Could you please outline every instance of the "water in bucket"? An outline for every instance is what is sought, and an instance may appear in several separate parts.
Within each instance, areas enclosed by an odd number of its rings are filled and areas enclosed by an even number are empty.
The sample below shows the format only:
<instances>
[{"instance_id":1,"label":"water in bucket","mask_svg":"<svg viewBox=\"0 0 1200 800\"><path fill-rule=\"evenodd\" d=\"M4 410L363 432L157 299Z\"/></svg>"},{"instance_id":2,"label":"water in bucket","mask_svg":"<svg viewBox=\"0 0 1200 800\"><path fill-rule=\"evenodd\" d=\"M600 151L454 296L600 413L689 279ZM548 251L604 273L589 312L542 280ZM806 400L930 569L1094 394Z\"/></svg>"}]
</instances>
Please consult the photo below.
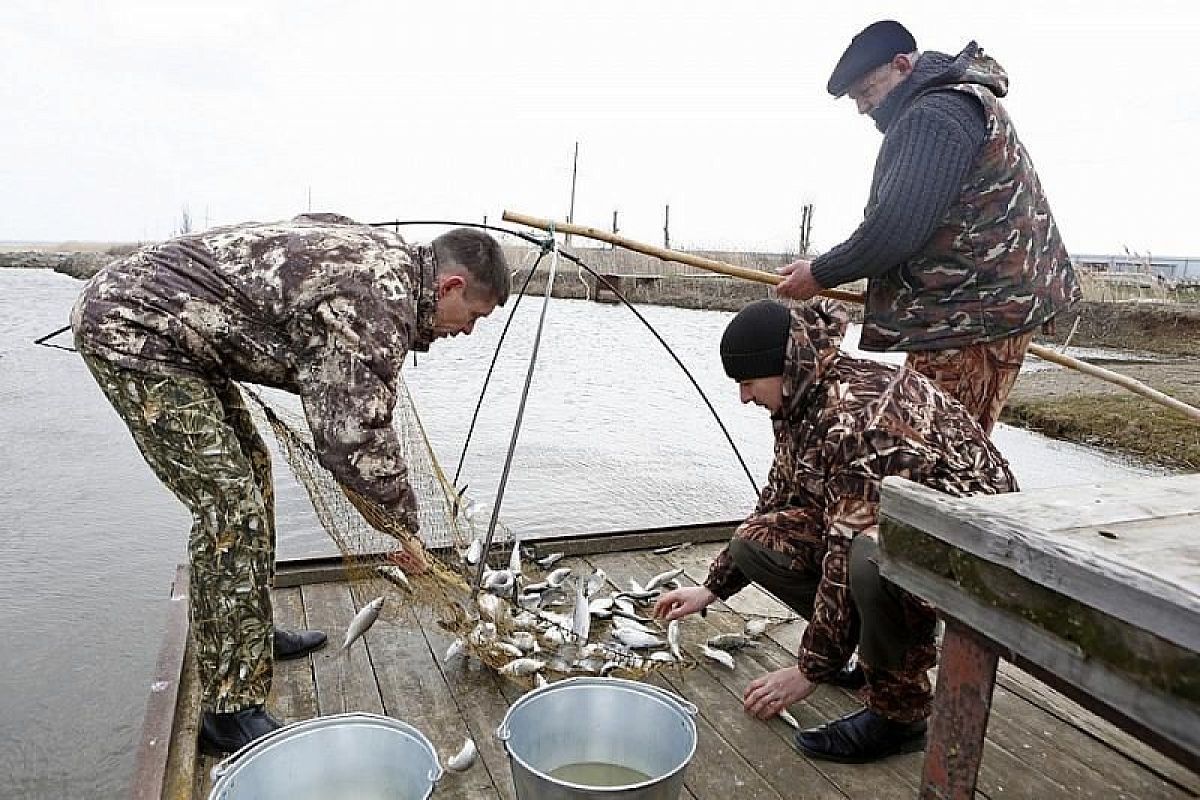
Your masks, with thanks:
<instances>
[{"instance_id":1,"label":"water in bucket","mask_svg":"<svg viewBox=\"0 0 1200 800\"><path fill-rule=\"evenodd\" d=\"M602 762L580 762L564 765L547 773L552 777L564 782L593 787L612 787L634 785L650 780L650 775L622 765Z\"/></svg>"}]
</instances>

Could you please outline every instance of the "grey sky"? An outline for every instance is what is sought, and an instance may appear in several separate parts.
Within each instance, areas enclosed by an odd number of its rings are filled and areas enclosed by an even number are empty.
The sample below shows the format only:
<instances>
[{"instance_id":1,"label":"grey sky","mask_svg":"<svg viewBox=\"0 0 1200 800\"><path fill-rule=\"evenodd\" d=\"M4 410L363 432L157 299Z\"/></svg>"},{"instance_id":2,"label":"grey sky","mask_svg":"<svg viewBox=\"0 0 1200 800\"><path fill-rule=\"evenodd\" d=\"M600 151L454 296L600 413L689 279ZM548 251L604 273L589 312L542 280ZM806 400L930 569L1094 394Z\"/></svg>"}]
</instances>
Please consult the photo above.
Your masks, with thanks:
<instances>
[{"instance_id":1,"label":"grey sky","mask_svg":"<svg viewBox=\"0 0 1200 800\"><path fill-rule=\"evenodd\" d=\"M1163 255L1200 255L1193 215L1200 168L1191 148L1200 140L1199 5L1194 2L803 3L799 2L371 2L68 2L7 0L0 9L0 98L6 121L0 128L0 240L127 240L160 238L172 232L186 203L197 226L288 217L305 209L310 186L313 209L341 211L363 221L397 218L497 219L504 207L544 216L566 217L573 143L581 142L576 221L606 228L618 208L624 235L660 243L663 205L670 202L672 245L783 249L794 246L801 204L815 203L814 245L825 250L849 234L861 213L880 136L847 100L835 101L823 91L829 71L852 34L873 20L897 17L912 30L921 48L955 52L974 38L1010 72L1009 109L1037 165L1069 248L1076 252L1147 251Z\"/></svg>"}]
</instances>

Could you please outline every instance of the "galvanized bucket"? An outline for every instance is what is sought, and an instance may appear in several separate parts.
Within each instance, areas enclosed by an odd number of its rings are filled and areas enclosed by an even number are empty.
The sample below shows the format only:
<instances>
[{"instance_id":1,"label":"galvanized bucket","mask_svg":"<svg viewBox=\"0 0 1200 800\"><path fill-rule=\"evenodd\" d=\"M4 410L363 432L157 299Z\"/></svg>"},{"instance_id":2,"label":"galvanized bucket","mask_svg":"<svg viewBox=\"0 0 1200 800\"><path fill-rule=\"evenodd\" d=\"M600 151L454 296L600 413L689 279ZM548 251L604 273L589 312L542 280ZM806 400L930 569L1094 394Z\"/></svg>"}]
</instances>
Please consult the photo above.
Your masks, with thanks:
<instances>
[{"instance_id":1,"label":"galvanized bucket","mask_svg":"<svg viewBox=\"0 0 1200 800\"><path fill-rule=\"evenodd\" d=\"M518 800L676 800L683 786L684 772L695 751L697 735L693 718L698 708L676 695L645 683L612 678L579 677L556 682L524 694L509 709L497 732L508 753ZM613 765L648 777L628 784L599 786L578 783L551 775L562 768L583 764Z\"/></svg>"},{"instance_id":2,"label":"galvanized bucket","mask_svg":"<svg viewBox=\"0 0 1200 800\"><path fill-rule=\"evenodd\" d=\"M291 800L354 798L358 800L426 800L443 773L435 750L426 737L411 725L388 717L363 713L351 713L312 719L287 725L247 745L213 769L214 784L208 800L269 800L276 798Z\"/></svg>"}]
</instances>

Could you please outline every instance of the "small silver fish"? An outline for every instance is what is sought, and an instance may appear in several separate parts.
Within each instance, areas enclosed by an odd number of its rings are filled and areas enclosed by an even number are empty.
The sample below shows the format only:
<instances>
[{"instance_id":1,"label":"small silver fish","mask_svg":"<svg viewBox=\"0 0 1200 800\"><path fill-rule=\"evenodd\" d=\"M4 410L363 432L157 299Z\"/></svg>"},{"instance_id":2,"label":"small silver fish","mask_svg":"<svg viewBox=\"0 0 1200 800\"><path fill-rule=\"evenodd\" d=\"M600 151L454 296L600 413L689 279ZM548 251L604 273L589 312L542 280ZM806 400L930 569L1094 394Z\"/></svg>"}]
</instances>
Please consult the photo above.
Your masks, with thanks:
<instances>
[{"instance_id":1,"label":"small silver fish","mask_svg":"<svg viewBox=\"0 0 1200 800\"><path fill-rule=\"evenodd\" d=\"M480 593L476 598L476 604L482 617L492 622L499 623L506 623L512 620L508 605L496 595Z\"/></svg>"},{"instance_id":2,"label":"small silver fish","mask_svg":"<svg viewBox=\"0 0 1200 800\"><path fill-rule=\"evenodd\" d=\"M378 618L385 600L384 596L380 596L371 601L356 613L347 629L346 636L341 649L346 650L373 625Z\"/></svg>"},{"instance_id":3,"label":"small silver fish","mask_svg":"<svg viewBox=\"0 0 1200 800\"><path fill-rule=\"evenodd\" d=\"M518 540L514 539L509 562L509 571L514 575L520 575L522 571L521 554Z\"/></svg>"},{"instance_id":4,"label":"small silver fish","mask_svg":"<svg viewBox=\"0 0 1200 800\"><path fill-rule=\"evenodd\" d=\"M523 586L523 593L540 593L550 589L550 584L545 581L532 583Z\"/></svg>"},{"instance_id":5,"label":"small silver fish","mask_svg":"<svg viewBox=\"0 0 1200 800\"><path fill-rule=\"evenodd\" d=\"M540 672L534 674L534 683L536 688L541 688L549 684L549 680L543 676Z\"/></svg>"},{"instance_id":6,"label":"small silver fish","mask_svg":"<svg viewBox=\"0 0 1200 800\"><path fill-rule=\"evenodd\" d=\"M652 662L671 663L678 659L673 653L665 650L654 651L649 657L648 660Z\"/></svg>"},{"instance_id":7,"label":"small silver fish","mask_svg":"<svg viewBox=\"0 0 1200 800\"><path fill-rule=\"evenodd\" d=\"M477 749L475 744L472 739L468 738L460 750L446 761L446 768L455 772L461 772L466 770L472 766L475 762L477 757Z\"/></svg>"},{"instance_id":8,"label":"small silver fish","mask_svg":"<svg viewBox=\"0 0 1200 800\"><path fill-rule=\"evenodd\" d=\"M658 574L652 577L649 582L645 585L644 590L649 591L661 587L676 578L683 573L683 568L676 568Z\"/></svg>"},{"instance_id":9,"label":"small silver fish","mask_svg":"<svg viewBox=\"0 0 1200 800\"><path fill-rule=\"evenodd\" d=\"M786 709L782 709L777 715L787 724L796 730L800 730L801 728L800 724L796 718Z\"/></svg>"},{"instance_id":10,"label":"small silver fish","mask_svg":"<svg viewBox=\"0 0 1200 800\"><path fill-rule=\"evenodd\" d=\"M457 638L450 643L445 652L443 658L443 663L446 663L465 652L465 641L461 638Z\"/></svg>"},{"instance_id":11,"label":"small silver fish","mask_svg":"<svg viewBox=\"0 0 1200 800\"><path fill-rule=\"evenodd\" d=\"M534 634L528 631L518 630L510 634L509 640L522 651L526 653L538 652L540 647Z\"/></svg>"},{"instance_id":12,"label":"small silver fish","mask_svg":"<svg viewBox=\"0 0 1200 800\"><path fill-rule=\"evenodd\" d=\"M511 590L516 580L514 573L509 570L500 570L490 572L483 581L484 588L487 590L496 594L505 594Z\"/></svg>"},{"instance_id":13,"label":"small silver fish","mask_svg":"<svg viewBox=\"0 0 1200 800\"><path fill-rule=\"evenodd\" d=\"M613 630L612 635L619 641L632 649L646 649L660 647L665 643L660 637L646 633L631 627L621 627Z\"/></svg>"},{"instance_id":14,"label":"small silver fish","mask_svg":"<svg viewBox=\"0 0 1200 800\"><path fill-rule=\"evenodd\" d=\"M476 538L469 543L465 558L468 564L473 566L478 564L482 556L484 543L482 539Z\"/></svg>"},{"instance_id":15,"label":"small silver fish","mask_svg":"<svg viewBox=\"0 0 1200 800\"><path fill-rule=\"evenodd\" d=\"M541 568L546 569L550 567L564 557L564 552L553 552L537 560L536 562Z\"/></svg>"},{"instance_id":16,"label":"small silver fish","mask_svg":"<svg viewBox=\"0 0 1200 800\"><path fill-rule=\"evenodd\" d=\"M732 670L736 668L733 656L729 653L723 650L716 649L706 644L701 647L702 653L709 658Z\"/></svg>"},{"instance_id":17,"label":"small silver fish","mask_svg":"<svg viewBox=\"0 0 1200 800\"><path fill-rule=\"evenodd\" d=\"M637 630L643 633L653 635L657 635L659 631L635 620L619 616L615 616L613 622L614 629L618 629L627 628Z\"/></svg>"},{"instance_id":18,"label":"small silver fish","mask_svg":"<svg viewBox=\"0 0 1200 800\"><path fill-rule=\"evenodd\" d=\"M406 574L399 566L389 564L377 566L376 571L387 580L397 586L409 592L413 592L413 588Z\"/></svg>"},{"instance_id":19,"label":"small silver fish","mask_svg":"<svg viewBox=\"0 0 1200 800\"><path fill-rule=\"evenodd\" d=\"M582 579L576 581L576 595L572 618L571 631L581 642L586 642L590 631L590 618L589 603L585 593L586 587Z\"/></svg>"},{"instance_id":20,"label":"small silver fish","mask_svg":"<svg viewBox=\"0 0 1200 800\"><path fill-rule=\"evenodd\" d=\"M751 638L758 638L764 634L769 626L769 620L762 618L756 618L745 621L744 634Z\"/></svg>"},{"instance_id":21,"label":"small silver fish","mask_svg":"<svg viewBox=\"0 0 1200 800\"><path fill-rule=\"evenodd\" d=\"M563 567L554 570L547 576L546 581L551 588L559 588L573 570L569 567Z\"/></svg>"},{"instance_id":22,"label":"small silver fish","mask_svg":"<svg viewBox=\"0 0 1200 800\"><path fill-rule=\"evenodd\" d=\"M594 573L587 579L586 589L585 593L589 598L597 593L606 585L607 579L606 572L602 569L596 569Z\"/></svg>"},{"instance_id":23,"label":"small silver fish","mask_svg":"<svg viewBox=\"0 0 1200 800\"><path fill-rule=\"evenodd\" d=\"M654 549L652 552L657 555L665 555L670 553L691 546L691 541L678 544L670 545Z\"/></svg>"},{"instance_id":24,"label":"small silver fish","mask_svg":"<svg viewBox=\"0 0 1200 800\"><path fill-rule=\"evenodd\" d=\"M759 644L744 634L730 633L716 635L708 639L706 643L710 647L728 652L733 652L748 647L757 647Z\"/></svg>"},{"instance_id":25,"label":"small silver fish","mask_svg":"<svg viewBox=\"0 0 1200 800\"><path fill-rule=\"evenodd\" d=\"M469 641L474 645L478 646L495 639L497 634L497 629L494 623L487 622L479 622L468 636Z\"/></svg>"},{"instance_id":26,"label":"small silver fish","mask_svg":"<svg viewBox=\"0 0 1200 800\"><path fill-rule=\"evenodd\" d=\"M499 672L507 676L513 676L517 677L530 675L538 672L545 667L545 662L541 660L527 657L522 657L509 662L502 667Z\"/></svg>"},{"instance_id":27,"label":"small silver fish","mask_svg":"<svg viewBox=\"0 0 1200 800\"><path fill-rule=\"evenodd\" d=\"M498 650L514 659L521 658L527 654L515 644L504 640L494 642L493 647Z\"/></svg>"},{"instance_id":28,"label":"small silver fish","mask_svg":"<svg viewBox=\"0 0 1200 800\"><path fill-rule=\"evenodd\" d=\"M680 629L679 620L673 620L668 624L667 635L667 639L671 655L678 660L682 660L682 656L680 648Z\"/></svg>"}]
</instances>

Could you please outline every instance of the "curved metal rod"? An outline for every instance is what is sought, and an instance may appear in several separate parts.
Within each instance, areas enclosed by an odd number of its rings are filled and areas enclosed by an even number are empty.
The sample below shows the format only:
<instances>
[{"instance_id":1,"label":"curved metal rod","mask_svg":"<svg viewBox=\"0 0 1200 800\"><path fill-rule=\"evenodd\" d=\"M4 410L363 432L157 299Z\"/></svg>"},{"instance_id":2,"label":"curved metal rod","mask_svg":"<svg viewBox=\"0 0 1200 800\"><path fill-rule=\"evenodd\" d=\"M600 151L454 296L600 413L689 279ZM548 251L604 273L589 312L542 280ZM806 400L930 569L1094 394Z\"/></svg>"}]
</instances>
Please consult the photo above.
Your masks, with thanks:
<instances>
[{"instance_id":1,"label":"curved metal rod","mask_svg":"<svg viewBox=\"0 0 1200 800\"><path fill-rule=\"evenodd\" d=\"M645 318L613 284L573 254L560 251L561 256L576 264L598 280L624 304L657 340L680 368L695 389L710 412L734 452L735 456L751 484L756 495L760 492L756 481L726 426L713 405L688 368L652 325ZM488 224L439 220L428 220L424 221L392 221L369 224L376 227L416 226L420 225L469 227L508 234L539 247L544 247L545 240L523 231Z\"/></svg>"}]
</instances>

